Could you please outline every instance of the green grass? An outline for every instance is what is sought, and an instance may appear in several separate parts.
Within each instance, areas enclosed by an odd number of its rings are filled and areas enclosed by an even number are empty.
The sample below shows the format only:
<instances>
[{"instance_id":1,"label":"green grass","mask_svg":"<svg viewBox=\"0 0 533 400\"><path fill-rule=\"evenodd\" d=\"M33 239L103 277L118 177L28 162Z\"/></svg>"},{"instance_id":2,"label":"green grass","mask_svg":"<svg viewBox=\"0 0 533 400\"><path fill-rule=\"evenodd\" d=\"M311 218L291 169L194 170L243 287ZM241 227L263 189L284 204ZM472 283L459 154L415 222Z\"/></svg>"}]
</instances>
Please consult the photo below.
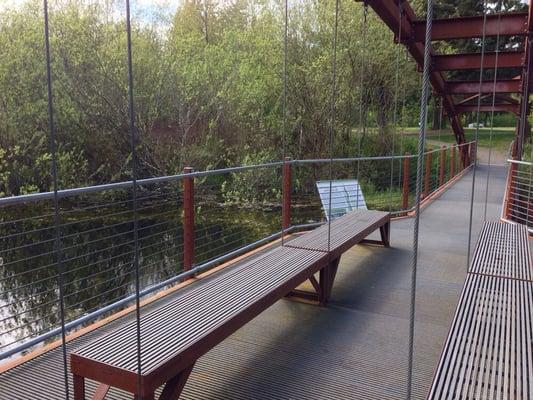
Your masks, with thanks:
<instances>
[{"instance_id":1,"label":"green grass","mask_svg":"<svg viewBox=\"0 0 533 400\"><path fill-rule=\"evenodd\" d=\"M493 149L505 152L508 150L509 146L515 135L515 127L494 127L492 134L492 143ZM448 143L455 143L455 137L450 129L443 129L440 133L440 138L438 131L428 131L427 136L428 140L439 140ZM490 128L479 128L478 141L480 147L490 147ZM474 139L476 128L465 128L465 134L467 142ZM414 127L404 129L404 132L409 136L412 134L416 134L418 128Z\"/></svg>"}]
</instances>

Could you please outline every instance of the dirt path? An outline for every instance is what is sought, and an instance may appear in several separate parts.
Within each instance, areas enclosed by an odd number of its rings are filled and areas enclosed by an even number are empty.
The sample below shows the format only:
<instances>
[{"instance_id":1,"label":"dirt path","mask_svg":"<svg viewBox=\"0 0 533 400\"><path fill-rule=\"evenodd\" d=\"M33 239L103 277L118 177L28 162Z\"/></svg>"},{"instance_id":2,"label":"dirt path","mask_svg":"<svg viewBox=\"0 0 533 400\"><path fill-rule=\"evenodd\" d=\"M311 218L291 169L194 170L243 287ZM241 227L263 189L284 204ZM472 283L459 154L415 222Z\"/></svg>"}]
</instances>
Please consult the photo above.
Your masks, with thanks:
<instances>
[{"instance_id":1,"label":"dirt path","mask_svg":"<svg viewBox=\"0 0 533 400\"><path fill-rule=\"evenodd\" d=\"M506 165L506 161L509 157L506 153L493 148L491 156L491 165ZM489 154L489 147L478 147L478 161L483 164L488 164ZM428 144L438 146L449 146L451 143L441 142L437 140L429 139L427 141Z\"/></svg>"}]
</instances>

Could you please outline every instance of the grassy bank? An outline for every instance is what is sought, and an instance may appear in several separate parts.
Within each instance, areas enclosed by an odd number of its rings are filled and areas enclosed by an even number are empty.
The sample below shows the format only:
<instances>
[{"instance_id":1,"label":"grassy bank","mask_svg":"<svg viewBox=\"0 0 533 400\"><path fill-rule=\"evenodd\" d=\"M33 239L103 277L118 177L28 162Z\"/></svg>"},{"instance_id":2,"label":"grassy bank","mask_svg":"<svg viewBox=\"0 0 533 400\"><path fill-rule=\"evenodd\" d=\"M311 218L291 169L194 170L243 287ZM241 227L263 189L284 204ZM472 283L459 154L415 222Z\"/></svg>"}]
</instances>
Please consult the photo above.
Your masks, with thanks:
<instances>
[{"instance_id":1,"label":"grassy bank","mask_svg":"<svg viewBox=\"0 0 533 400\"><path fill-rule=\"evenodd\" d=\"M492 133L492 143L493 149L504 152L508 150L509 146L515 135L515 127L494 127ZM428 131L427 138L431 140L439 140L448 143L455 143L455 138L451 129L444 129L440 131ZM491 143L491 128L479 128L478 141L480 147L490 147ZM465 128L466 141L473 140L476 129L474 128ZM405 128L403 133L407 136L416 135L418 131L416 127Z\"/></svg>"}]
</instances>

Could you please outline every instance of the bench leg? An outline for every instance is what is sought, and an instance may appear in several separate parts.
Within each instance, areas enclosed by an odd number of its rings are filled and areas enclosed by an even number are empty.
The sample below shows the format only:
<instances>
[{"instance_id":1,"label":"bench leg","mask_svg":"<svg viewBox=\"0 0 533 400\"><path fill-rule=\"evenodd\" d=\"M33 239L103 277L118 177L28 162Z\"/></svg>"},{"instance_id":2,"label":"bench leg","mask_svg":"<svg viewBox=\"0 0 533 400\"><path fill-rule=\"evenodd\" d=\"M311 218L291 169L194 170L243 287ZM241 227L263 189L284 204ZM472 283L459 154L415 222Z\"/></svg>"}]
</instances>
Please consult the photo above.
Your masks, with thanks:
<instances>
[{"instance_id":1,"label":"bench leg","mask_svg":"<svg viewBox=\"0 0 533 400\"><path fill-rule=\"evenodd\" d=\"M384 225L380 227L380 231L382 242L385 247L390 247L390 221Z\"/></svg>"},{"instance_id":2,"label":"bench leg","mask_svg":"<svg viewBox=\"0 0 533 400\"><path fill-rule=\"evenodd\" d=\"M82 376L74 374L73 377L74 396L74 400L85 400L85 378Z\"/></svg>"},{"instance_id":3,"label":"bench leg","mask_svg":"<svg viewBox=\"0 0 533 400\"><path fill-rule=\"evenodd\" d=\"M150 393L152 394L141 396L134 395L134 400L155 400L155 395L154 393Z\"/></svg>"},{"instance_id":4,"label":"bench leg","mask_svg":"<svg viewBox=\"0 0 533 400\"><path fill-rule=\"evenodd\" d=\"M193 369L194 365L193 363L191 366L181 372L173 378L167 382L158 400L178 400L181 393Z\"/></svg>"},{"instance_id":5,"label":"bench leg","mask_svg":"<svg viewBox=\"0 0 533 400\"><path fill-rule=\"evenodd\" d=\"M329 263L323 268L320 271L320 278L319 301L322 306L328 303L331 297L332 290L337 271L340 258L337 258Z\"/></svg>"},{"instance_id":6,"label":"bench leg","mask_svg":"<svg viewBox=\"0 0 533 400\"><path fill-rule=\"evenodd\" d=\"M386 247L390 247L390 222L387 222L387 223L379 228L380 230L381 240L365 239L362 240L358 243L363 244L378 245Z\"/></svg>"},{"instance_id":7,"label":"bench leg","mask_svg":"<svg viewBox=\"0 0 533 400\"><path fill-rule=\"evenodd\" d=\"M320 290L320 284L313 274L309 279L314 289L314 292L298 289L294 289L289 292L285 297L290 298L301 299L313 302L319 302L319 296L318 294Z\"/></svg>"},{"instance_id":8,"label":"bench leg","mask_svg":"<svg viewBox=\"0 0 533 400\"><path fill-rule=\"evenodd\" d=\"M97 388L92 398L92 400L104 400L110 388L110 386L105 384L100 384Z\"/></svg>"}]
</instances>

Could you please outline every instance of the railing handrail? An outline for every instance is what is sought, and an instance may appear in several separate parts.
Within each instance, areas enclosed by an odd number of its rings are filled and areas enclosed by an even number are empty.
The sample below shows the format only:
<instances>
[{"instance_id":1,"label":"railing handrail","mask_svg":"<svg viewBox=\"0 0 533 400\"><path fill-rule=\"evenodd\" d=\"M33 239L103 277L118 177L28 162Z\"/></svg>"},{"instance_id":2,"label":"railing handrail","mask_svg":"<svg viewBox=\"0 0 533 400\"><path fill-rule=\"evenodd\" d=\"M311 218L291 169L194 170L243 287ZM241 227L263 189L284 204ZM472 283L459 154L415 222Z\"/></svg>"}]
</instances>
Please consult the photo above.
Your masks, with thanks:
<instances>
[{"instance_id":1,"label":"railing handrail","mask_svg":"<svg viewBox=\"0 0 533 400\"><path fill-rule=\"evenodd\" d=\"M175 181L181 181L184 186L184 213L187 205L193 216L189 216L189 234L186 228L186 218L183 219L185 237L193 238L189 246L184 245L183 258L183 270L170 278L154 284L142 290L139 296L145 296L204 271L281 237L283 233L289 233L313 227L321 224L322 222L300 225L291 225L290 220L290 197L286 198L288 204L283 209L284 224L281 231L270 235L244 246L230 251L210 260L198 264L194 264L194 182L193 177L201 177L224 173L229 173L266 168L276 168L282 166L289 169L284 174L283 196L290 195L291 189L290 166L301 164L306 165L314 163L329 163L331 159L315 159L293 160L288 160L262 164L196 172L189 168L182 174L146 179L137 181L140 185L144 184ZM412 175L409 170L410 161L418 156L405 154L389 156L345 158L335 158L332 162L403 160L402 209L397 211L388 210L395 215L408 215L414 208L409 206L409 179ZM98 309L87 312L67 323L64 328L69 331L116 309L127 305L135 299L135 294L130 294ZM454 167L456 160L456 149L461 146L470 145L473 141L459 145L445 146L424 153L427 162L431 165L432 153L441 152L441 159L438 166L439 181L437 189L445 183L442 178L445 168L446 150L453 149L450 155L450 180L455 177ZM0 351L0 360L7 358L55 336L61 332L61 327L55 327L18 345L12 344L4 351ZM81 194L98 192L112 189L133 186L131 181L64 190L59 192L60 197L76 196ZM16 204L20 202L33 201L52 198L53 193L41 193L37 194L0 199L0 204ZM432 173L430 168L426 168L424 174L428 189L424 195L429 196L429 177ZM459 169L468 167L459 165ZM187 196L187 190L192 195ZM191 187L187 189L187 182Z\"/></svg>"},{"instance_id":2,"label":"railing handrail","mask_svg":"<svg viewBox=\"0 0 533 400\"><path fill-rule=\"evenodd\" d=\"M518 160L511 159L507 159L507 162L510 163L518 164L520 165L533 166L533 163L528 161Z\"/></svg>"},{"instance_id":3,"label":"railing handrail","mask_svg":"<svg viewBox=\"0 0 533 400\"><path fill-rule=\"evenodd\" d=\"M306 159L286 161L278 161L254 165L240 166L194 172L187 174L182 173L173 175L141 179L137 180L137 184L141 186L157 183L180 181L186 176L191 178L211 176L219 174L239 172L258 169L277 167L281 166L285 163L295 164L294 165L303 164L336 162L373 161L382 161L408 158L412 159L417 157L417 155L409 155L404 155L365 157L313 159ZM103 192L110 190L129 188L133 186L133 180L82 187L58 190L57 194L59 198L65 198L87 194ZM0 198L0 207L46 200L52 200L54 197L54 191L36 193L6 197ZM461 147L473 143L473 141L453 145L448 148ZM441 151L441 147L424 153L424 155Z\"/></svg>"}]
</instances>

